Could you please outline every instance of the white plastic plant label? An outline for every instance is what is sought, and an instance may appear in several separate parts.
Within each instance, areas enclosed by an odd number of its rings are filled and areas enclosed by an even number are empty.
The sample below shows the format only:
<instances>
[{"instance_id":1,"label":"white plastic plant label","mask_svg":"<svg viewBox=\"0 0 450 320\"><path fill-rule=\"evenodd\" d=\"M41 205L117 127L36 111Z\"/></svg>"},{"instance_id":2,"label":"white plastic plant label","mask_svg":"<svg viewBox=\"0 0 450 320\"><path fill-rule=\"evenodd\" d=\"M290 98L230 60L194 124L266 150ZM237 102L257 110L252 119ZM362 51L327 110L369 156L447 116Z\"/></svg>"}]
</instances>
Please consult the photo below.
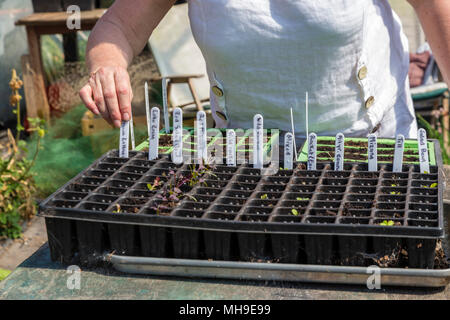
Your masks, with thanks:
<instances>
[{"instance_id":1,"label":"white plastic plant label","mask_svg":"<svg viewBox=\"0 0 450 320\"><path fill-rule=\"evenodd\" d=\"M122 121L121 127L120 128L119 149L119 157L122 158L128 158L129 156L129 121Z\"/></svg>"},{"instance_id":2,"label":"white plastic plant label","mask_svg":"<svg viewBox=\"0 0 450 320\"><path fill-rule=\"evenodd\" d=\"M153 107L151 110L150 120L149 133L149 149L148 158L149 160L153 160L158 158L159 140L159 131L160 115L160 111L158 107Z\"/></svg>"},{"instance_id":3,"label":"white plastic plant label","mask_svg":"<svg viewBox=\"0 0 450 320\"><path fill-rule=\"evenodd\" d=\"M148 91L148 84L149 83L145 82L144 87L145 106L146 113L147 127L148 133L148 137L152 136L151 135L151 120L150 107Z\"/></svg>"},{"instance_id":4,"label":"white plastic plant label","mask_svg":"<svg viewBox=\"0 0 450 320\"><path fill-rule=\"evenodd\" d=\"M308 155L307 166L307 170L316 170L317 164L316 166L317 156L317 135L314 133L310 133L308 137Z\"/></svg>"},{"instance_id":5,"label":"white plastic plant label","mask_svg":"<svg viewBox=\"0 0 450 320\"><path fill-rule=\"evenodd\" d=\"M377 136L374 134L369 134L368 137L368 171L377 171Z\"/></svg>"},{"instance_id":6,"label":"white plastic plant label","mask_svg":"<svg viewBox=\"0 0 450 320\"><path fill-rule=\"evenodd\" d=\"M293 157L294 153L293 146L293 135L290 131L285 134L284 141L284 169L287 170L292 170L293 168Z\"/></svg>"},{"instance_id":7,"label":"white plastic plant label","mask_svg":"<svg viewBox=\"0 0 450 320\"><path fill-rule=\"evenodd\" d=\"M197 153L198 159L204 162L206 162L207 158L207 133L206 114L204 111L201 111L197 112L196 120L197 130L196 134L197 136Z\"/></svg>"},{"instance_id":8,"label":"white plastic plant label","mask_svg":"<svg viewBox=\"0 0 450 320\"><path fill-rule=\"evenodd\" d=\"M422 128L418 130L418 145L419 153L420 169L421 173L428 173L430 172L429 163L428 151L427 142L427 137L425 129Z\"/></svg>"},{"instance_id":9,"label":"white plastic plant label","mask_svg":"<svg viewBox=\"0 0 450 320\"><path fill-rule=\"evenodd\" d=\"M394 153L393 168L393 172L402 172L403 161L404 145L405 138L402 134L398 134L396 138L395 145Z\"/></svg>"},{"instance_id":10,"label":"white plastic plant label","mask_svg":"<svg viewBox=\"0 0 450 320\"><path fill-rule=\"evenodd\" d=\"M234 130L230 129L226 131L226 162L227 166L236 166L236 133Z\"/></svg>"},{"instance_id":11,"label":"white plastic plant label","mask_svg":"<svg viewBox=\"0 0 450 320\"><path fill-rule=\"evenodd\" d=\"M173 140L173 144L172 161L177 164L179 164L183 162L183 153L182 155L183 147L182 141L183 121L183 117L182 110L179 108L175 108L173 112L173 134L172 136Z\"/></svg>"},{"instance_id":12,"label":"white plastic plant label","mask_svg":"<svg viewBox=\"0 0 450 320\"><path fill-rule=\"evenodd\" d=\"M131 149L134 150L135 148L135 137L134 133L133 116L131 112L129 123L130 132L131 144Z\"/></svg>"},{"instance_id":13,"label":"white plastic plant label","mask_svg":"<svg viewBox=\"0 0 450 320\"><path fill-rule=\"evenodd\" d=\"M253 158L254 168L262 169L263 167L263 119L262 115L258 114L257 113L254 117L253 143Z\"/></svg>"},{"instance_id":14,"label":"white plastic plant label","mask_svg":"<svg viewBox=\"0 0 450 320\"><path fill-rule=\"evenodd\" d=\"M162 81L162 91L163 105L164 121L165 129L166 133L170 133L169 113L168 110L168 103L167 90L169 79L167 78L163 78Z\"/></svg>"},{"instance_id":15,"label":"white plastic plant label","mask_svg":"<svg viewBox=\"0 0 450 320\"><path fill-rule=\"evenodd\" d=\"M335 171L342 171L344 166L344 141L345 137L342 133L338 133L336 136L335 141Z\"/></svg>"}]
</instances>

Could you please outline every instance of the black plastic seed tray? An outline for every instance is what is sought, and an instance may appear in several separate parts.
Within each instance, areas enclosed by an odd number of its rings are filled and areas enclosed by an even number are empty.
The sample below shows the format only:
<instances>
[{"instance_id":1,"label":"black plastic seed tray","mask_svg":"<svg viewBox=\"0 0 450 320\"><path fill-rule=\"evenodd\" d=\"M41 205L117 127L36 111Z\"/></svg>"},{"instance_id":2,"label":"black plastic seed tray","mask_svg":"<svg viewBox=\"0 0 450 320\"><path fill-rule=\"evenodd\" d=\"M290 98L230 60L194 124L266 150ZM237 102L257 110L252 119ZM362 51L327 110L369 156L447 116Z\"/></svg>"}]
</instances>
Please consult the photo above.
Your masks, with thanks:
<instances>
[{"instance_id":1,"label":"black plastic seed tray","mask_svg":"<svg viewBox=\"0 0 450 320\"><path fill-rule=\"evenodd\" d=\"M432 166L429 174L421 174L418 165L404 165L402 173L392 173L392 165L380 165L377 172L367 173L367 164L344 164L344 171L334 172L332 163L318 163L318 171L306 171L302 162L293 170L282 170L270 175L261 175L261 171L245 163L236 167L216 166L203 177L206 182L192 187L183 186L182 191L187 195L174 207L156 212L155 207L162 202L160 195L173 174L188 174L191 165L174 165L167 156L154 161L148 161L146 152L131 152L128 159L119 159L117 151L110 151L44 201L40 207L40 214L45 217L52 259L68 263L78 255L84 263L93 261L105 251L123 255L240 261L270 260L274 262L344 265L373 265L373 257L383 257L400 248L408 251L399 265L420 268L433 268L436 240L443 237L443 193L440 155L438 153L439 166ZM156 188L148 188L159 178L162 183Z\"/></svg>"}]
</instances>

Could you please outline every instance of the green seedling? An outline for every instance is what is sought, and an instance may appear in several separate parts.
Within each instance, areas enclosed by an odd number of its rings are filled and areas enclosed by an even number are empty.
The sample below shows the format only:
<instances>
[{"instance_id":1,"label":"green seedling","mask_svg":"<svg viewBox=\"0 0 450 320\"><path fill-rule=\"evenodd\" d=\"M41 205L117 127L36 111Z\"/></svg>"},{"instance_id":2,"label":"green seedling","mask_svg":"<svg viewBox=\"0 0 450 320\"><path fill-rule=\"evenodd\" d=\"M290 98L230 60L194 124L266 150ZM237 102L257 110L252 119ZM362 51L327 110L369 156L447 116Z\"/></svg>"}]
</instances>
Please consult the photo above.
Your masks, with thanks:
<instances>
[{"instance_id":1,"label":"green seedling","mask_svg":"<svg viewBox=\"0 0 450 320\"><path fill-rule=\"evenodd\" d=\"M436 183L432 183L432 184L428 186L429 185L421 185L422 188L435 188L439 185Z\"/></svg>"},{"instance_id":2,"label":"green seedling","mask_svg":"<svg viewBox=\"0 0 450 320\"><path fill-rule=\"evenodd\" d=\"M121 208L119 204L116 204L116 209L111 212L115 213L121 213Z\"/></svg>"},{"instance_id":3,"label":"green seedling","mask_svg":"<svg viewBox=\"0 0 450 320\"><path fill-rule=\"evenodd\" d=\"M309 198L307 198L297 197L296 200L301 201L307 201L311 199Z\"/></svg>"},{"instance_id":4,"label":"green seedling","mask_svg":"<svg viewBox=\"0 0 450 320\"><path fill-rule=\"evenodd\" d=\"M394 221L390 220L389 221L387 220L382 221L384 222L379 223L379 225L386 226L394 226Z\"/></svg>"},{"instance_id":5,"label":"green seedling","mask_svg":"<svg viewBox=\"0 0 450 320\"><path fill-rule=\"evenodd\" d=\"M263 200L264 200L268 199L268 195L267 194L263 194L263 196L262 194L260 198Z\"/></svg>"},{"instance_id":6,"label":"green seedling","mask_svg":"<svg viewBox=\"0 0 450 320\"><path fill-rule=\"evenodd\" d=\"M389 193L392 195L399 195L402 193L399 191L393 191Z\"/></svg>"},{"instance_id":7,"label":"green seedling","mask_svg":"<svg viewBox=\"0 0 450 320\"><path fill-rule=\"evenodd\" d=\"M149 182L147 185L147 187L149 191L153 191L157 190L157 188L161 186L161 182L159 177L156 177L151 185Z\"/></svg>"},{"instance_id":8,"label":"green seedling","mask_svg":"<svg viewBox=\"0 0 450 320\"><path fill-rule=\"evenodd\" d=\"M291 212L292 215L297 216L299 215L299 213L296 209L292 209Z\"/></svg>"}]
</instances>

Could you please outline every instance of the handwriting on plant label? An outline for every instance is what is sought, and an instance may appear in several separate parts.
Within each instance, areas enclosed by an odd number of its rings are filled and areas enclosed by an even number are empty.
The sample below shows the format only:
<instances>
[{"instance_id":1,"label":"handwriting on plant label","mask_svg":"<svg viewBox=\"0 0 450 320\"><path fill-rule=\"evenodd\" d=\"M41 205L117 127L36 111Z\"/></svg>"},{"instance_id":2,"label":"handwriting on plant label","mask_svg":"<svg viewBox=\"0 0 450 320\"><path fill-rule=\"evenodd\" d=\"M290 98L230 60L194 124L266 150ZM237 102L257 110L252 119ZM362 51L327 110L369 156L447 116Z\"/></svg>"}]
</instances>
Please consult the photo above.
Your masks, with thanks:
<instances>
[{"instance_id":1,"label":"handwriting on plant label","mask_svg":"<svg viewBox=\"0 0 450 320\"><path fill-rule=\"evenodd\" d=\"M182 110L179 108L175 108L173 114L173 125L174 129L173 134L173 162L178 164L183 162L182 147L182 122L183 124Z\"/></svg>"},{"instance_id":2,"label":"handwriting on plant label","mask_svg":"<svg viewBox=\"0 0 450 320\"><path fill-rule=\"evenodd\" d=\"M159 129L160 115L160 111L158 107L154 107L151 109L150 124L149 149L149 160L153 160L157 158L158 157L159 139Z\"/></svg>"},{"instance_id":3,"label":"handwriting on plant label","mask_svg":"<svg viewBox=\"0 0 450 320\"><path fill-rule=\"evenodd\" d=\"M226 147L227 157L226 161L228 166L236 166L236 134L234 130L231 129L226 131L226 141L227 145Z\"/></svg>"},{"instance_id":4,"label":"handwriting on plant label","mask_svg":"<svg viewBox=\"0 0 450 320\"><path fill-rule=\"evenodd\" d=\"M405 140L403 135L399 134L396 138L394 153L393 172L402 172L403 157L404 149L404 140Z\"/></svg>"},{"instance_id":5,"label":"handwriting on plant label","mask_svg":"<svg viewBox=\"0 0 450 320\"><path fill-rule=\"evenodd\" d=\"M335 144L335 170L337 171L341 171L343 170L344 156L344 136L341 132L336 135Z\"/></svg>"},{"instance_id":6,"label":"handwriting on plant label","mask_svg":"<svg viewBox=\"0 0 450 320\"><path fill-rule=\"evenodd\" d=\"M284 155L284 169L288 170L292 170L293 168L293 134L289 132L285 134L285 138Z\"/></svg>"},{"instance_id":7,"label":"handwriting on plant label","mask_svg":"<svg viewBox=\"0 0 450 320\"><path fill-rule=\"evenodd\" d=\"M314 133L310 133L308 139L308 152L307 169L310 170L316 170L316 164L317 144L317 135Z\"/></svg>"},{"instance_id":8,"label":"handwriting on plant label","mask_svg":"<svg viewBox=\"0 0 450 320\"><path fill-rule=\"evenodd\" d=\"M372 134L371 133L368 137L368 167L369 171L377 171L377 139L376 135Z\"/></svg>"},{"instance_id":9,"label":"handwriting on plant label","mask_svg":"<svg viewBox=\"0 0 450 320\"><path fill-rule=\"evenodd\" d=\"M425 173L425 172L429 173L430 169L429 168L429 160L428 156L427 139L426 131L422 128L418 130L418 140L420 168L421 173Z\"/></svg>"},{"instance_id":10,"label":"handwriting on plant label","mask_svg":"<svg viewBox=\"0 0 450 320\"><path fill-rule=\"evenodd\" d=\"M254 136L253 134L254 140L253 157L254 167L257 168L262 169L263 167L263 150L262 146L263 134L263 117L259 114L258 114L254 116Z\"/></svg>"},{"instance_id":11,"label":"handwriting on plant label","mask_svg":"<svg viewBox=\"0 0 450 320\"><path fill-rule=\"evenodd\" d=\"M130 134L129 127L129 121L123 121L120 128L120 132L119 153L119 157L124 158L128 158L129 154L129 132Z\"/></svg>"}]
</instances>

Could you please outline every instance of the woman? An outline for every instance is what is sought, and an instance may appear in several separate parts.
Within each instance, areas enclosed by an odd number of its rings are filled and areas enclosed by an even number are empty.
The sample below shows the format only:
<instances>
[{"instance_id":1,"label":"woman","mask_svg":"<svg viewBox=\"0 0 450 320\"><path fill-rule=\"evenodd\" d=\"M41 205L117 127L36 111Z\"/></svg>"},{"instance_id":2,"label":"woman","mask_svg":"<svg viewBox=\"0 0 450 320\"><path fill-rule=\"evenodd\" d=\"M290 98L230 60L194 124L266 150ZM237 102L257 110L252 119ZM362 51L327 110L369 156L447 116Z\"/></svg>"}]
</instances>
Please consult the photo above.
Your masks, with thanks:
<instances>
[{"instance_id":1,"label":"woman","mask_svg":"<svg viewBox=\"0 0 450 320\"><path fill-rule=\"evenodd\" d=\"M364 136L373 131L383 137L392 137L399 133L411 138L415 138L417 129L408 83L408 45L398 18L385 0L189 0L189 16L194 37L204 56L211 85L211 101L212 113L218 127L239 128L251 128L254 114L261 113L265 120L265 127L290 131L290 108L294 109L297 138L304 138L304 92L309 91L309 129L321 135L333 135L340 131L349 136ZM116 127L130 118L132 94L127 68L133 57L142 50L153 30L173 4L175 0L116 0L114 4L99 21L90 36L87 49L87 62L91 75L89 82L80 92L83 101L92 112L99 114ZM449 83L450 69L450 4L448 0L409 0L419 17L445 79Z\"/></svg>"}]
</instances>

